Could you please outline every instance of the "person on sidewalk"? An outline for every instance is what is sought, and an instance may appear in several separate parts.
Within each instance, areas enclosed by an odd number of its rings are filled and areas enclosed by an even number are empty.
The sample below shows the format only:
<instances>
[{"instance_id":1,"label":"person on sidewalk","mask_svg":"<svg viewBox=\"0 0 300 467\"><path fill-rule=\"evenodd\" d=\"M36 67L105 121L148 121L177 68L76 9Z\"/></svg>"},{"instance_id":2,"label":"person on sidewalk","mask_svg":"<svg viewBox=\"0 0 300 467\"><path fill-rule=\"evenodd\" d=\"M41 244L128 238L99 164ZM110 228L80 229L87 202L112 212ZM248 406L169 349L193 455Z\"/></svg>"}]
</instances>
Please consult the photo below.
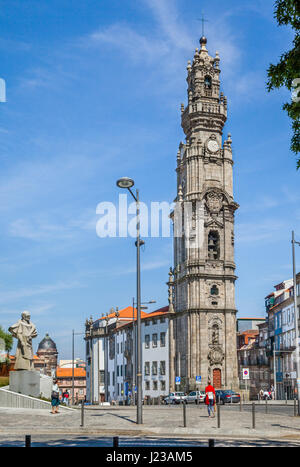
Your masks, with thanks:
<instances>
[{"instance_id":1,"label":"person on sidewalk","mask_svg":"<svg viewBox=\"0 0 300 467\"><path fill-rule=\"evenodd\" d=\"M275 400L275 389L273 385L271 387L271 396L272 400Z\"/></svg>"},{"instance_id":2,"label":"person on sidewalk","mask_svg":"<svg viewBox=\"0 0 300 467\"><path fill-rule=\"evenodd\" d=\"M58 411L59 401L59 394L58 379L54 380L52 387L51 400L51 402L52 414L59 413Z\"/></svg>"},{"instance_id":3,"label":"person on sidewalk","mask_svg":"<svg viewBox=\"0 0 300 467\"><path fill-rule=\"evenodd\" d=\"M205 399L205 404L207 405L208 411L208 417L210 418L212 413L212 417L215 417L214 412L214 408L216 400L215 390L213 386L211 385L210 381L208 381L208 385L205 389L206 396Z\"/></svg>"}]
</instances>

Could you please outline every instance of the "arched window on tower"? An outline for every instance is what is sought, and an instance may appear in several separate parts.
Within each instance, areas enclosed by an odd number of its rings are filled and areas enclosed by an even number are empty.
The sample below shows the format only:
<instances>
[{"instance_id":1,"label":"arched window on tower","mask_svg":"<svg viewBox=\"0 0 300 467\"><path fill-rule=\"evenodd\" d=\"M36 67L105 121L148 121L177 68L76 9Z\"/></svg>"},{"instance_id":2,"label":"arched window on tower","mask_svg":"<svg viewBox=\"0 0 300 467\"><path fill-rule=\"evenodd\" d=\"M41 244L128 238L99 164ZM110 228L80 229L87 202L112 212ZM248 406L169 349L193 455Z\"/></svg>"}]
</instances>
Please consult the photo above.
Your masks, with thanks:
<instances>
[{"instance_id":1,"label":"arched window on tower","mask_svg":"<svg viewBox=\"0 0 300 467\"><path fill-rule=\"evenodd\" d=\"M219 259L220 255L220 242L219 233L216 231L210 231L208 237L208 258L211 260L215 260Z\"/></svg>"},{"instance_id":2,"label":"arched window on tower","mask_svg":"<svg viewBox=\"0 0 300 467\"><path fill-rule=\"evenodd\" d=\"M212 87L212 80L210 76L206 76L204 80L204 84L206 89L211 89Z\"/></svg>"},{"instance_id":3,"label":"arched window on tower","mask_svg":"<svg viewBox=\"0 0 300 467\"><path fill-rule=\"evenodd\" d=\"M217 286L218 285L213 285L210 292L212 296L213 295L218 296L219 294L219 290Z\"/></svg>"}]
</instances>

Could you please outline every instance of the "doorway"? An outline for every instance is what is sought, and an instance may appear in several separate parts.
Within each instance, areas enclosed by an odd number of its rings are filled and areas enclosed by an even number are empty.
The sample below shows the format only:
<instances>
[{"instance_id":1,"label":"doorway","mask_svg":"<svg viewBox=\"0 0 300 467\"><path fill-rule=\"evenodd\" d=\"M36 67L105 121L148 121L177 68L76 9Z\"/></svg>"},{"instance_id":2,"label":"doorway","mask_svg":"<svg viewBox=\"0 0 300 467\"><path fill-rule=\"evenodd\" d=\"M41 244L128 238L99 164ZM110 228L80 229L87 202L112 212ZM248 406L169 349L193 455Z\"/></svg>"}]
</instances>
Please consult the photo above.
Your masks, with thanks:
<instances>
[{"instance_id":1,"label":"doorway","mask_svg":"<svg viewBox=\"0 0 300 467\"><path fill-rule=\"evenodd\" d=\"M221 389L221 370L219 369L214 369L213 372L213 387L216 389Z\"/></svg>"}]
</instances>

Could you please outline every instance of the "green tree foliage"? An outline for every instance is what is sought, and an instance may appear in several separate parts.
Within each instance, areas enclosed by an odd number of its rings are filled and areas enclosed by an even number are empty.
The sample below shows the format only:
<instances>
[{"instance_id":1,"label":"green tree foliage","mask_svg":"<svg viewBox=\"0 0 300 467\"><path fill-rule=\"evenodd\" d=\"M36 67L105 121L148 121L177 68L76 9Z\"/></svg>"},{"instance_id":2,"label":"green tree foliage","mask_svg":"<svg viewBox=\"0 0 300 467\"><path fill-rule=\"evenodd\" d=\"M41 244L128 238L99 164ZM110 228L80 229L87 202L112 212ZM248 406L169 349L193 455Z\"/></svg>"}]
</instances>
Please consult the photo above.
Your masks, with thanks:
<instances>
[{"instance_id":1,"label":"green tree foliage","mask_svg":"<svg viewBox=\"0 0 300 467\"><path fill-rule=\"evenodd\" d=\"M13 345L13 338L11 334L4 331L4 330L1 325L0 328L0 338L4 340L5 344L5 349L8 353L10 351Z\"/></svg>"},{"instance_id":2,"label":"green tree foliage","mask_svg":"<svg viewBox=\"0 0 300 467\"><path fill-rule=\"evenodd\" d=\"M286 25L290 25L295 32L295 36L293 42L293 49L285 53L281 56L278 65L271 64L268 70L268 78L267 87L268 91L284 86L292 92L295 88L295 80L300 80L300 36L299 32L300 28L300 0L276 0L275 5L275 16L279 26ZM300 151L300 87L298 87L295 95L290 103L285 103L283 107L287 112L292 121L293 133L291 144L291 150L297 155ZM300 157L297 161L297 169L300 169ZM298 99L297 97L298 90Z\"/></svg>"}]
</instances>

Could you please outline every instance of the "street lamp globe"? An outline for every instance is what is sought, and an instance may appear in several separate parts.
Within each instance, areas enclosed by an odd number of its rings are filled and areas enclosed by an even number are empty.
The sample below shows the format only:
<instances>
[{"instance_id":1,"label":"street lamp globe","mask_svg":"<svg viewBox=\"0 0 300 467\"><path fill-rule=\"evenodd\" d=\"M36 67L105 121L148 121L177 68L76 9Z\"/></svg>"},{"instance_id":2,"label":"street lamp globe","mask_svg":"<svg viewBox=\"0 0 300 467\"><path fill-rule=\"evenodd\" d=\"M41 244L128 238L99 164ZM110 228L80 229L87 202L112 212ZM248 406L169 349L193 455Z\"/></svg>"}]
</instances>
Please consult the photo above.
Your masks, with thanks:
<instances>
[{"instance_id":1,"label":"street lamp globe","mask_svg":"<svg viewBox=\"0 0 300 467\"><path fill-rule=\"evenodd\" d=\"M116 183L119 188L126 188L124 189L132 188L134 185L134 180L130 178L126 177L122 177L124 178L119 179Z\"/></svg>"}]
</instances>

